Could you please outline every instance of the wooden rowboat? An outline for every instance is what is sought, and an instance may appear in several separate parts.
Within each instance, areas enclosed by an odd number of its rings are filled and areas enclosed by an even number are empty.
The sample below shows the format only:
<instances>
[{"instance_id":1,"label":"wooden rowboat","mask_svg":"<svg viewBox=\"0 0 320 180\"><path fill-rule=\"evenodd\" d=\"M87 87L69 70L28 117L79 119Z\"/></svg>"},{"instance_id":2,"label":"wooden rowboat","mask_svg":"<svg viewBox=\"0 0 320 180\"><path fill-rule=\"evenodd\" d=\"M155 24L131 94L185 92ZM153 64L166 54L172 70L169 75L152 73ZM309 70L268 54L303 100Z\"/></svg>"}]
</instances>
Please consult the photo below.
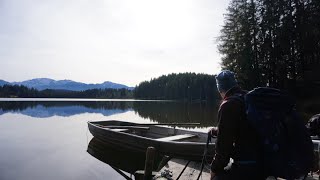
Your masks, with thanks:
<instances>
[{"instance_id":1,"label":"wooden rowboat","mask_svg":"<svg viewBox=\"0 0 320 180\"><path fill-rule=\"evenodd\" d=\"M203 156L206 145L207 139L207 133L190 131L167 127L160 126L156 124L140 124L128 122L119 121L111 120L113 121L108 121L88 122L88 126L89 130L94 137L107 142L118 145L138 151L146 151L147 148L151 146L156 148L156 149L160 154L187 159L194 160L201 160ZM211 144L209 144L207 156L212 156L214 151L214 143L215 139L213 139Z\"/></svg>"}]
</instances>

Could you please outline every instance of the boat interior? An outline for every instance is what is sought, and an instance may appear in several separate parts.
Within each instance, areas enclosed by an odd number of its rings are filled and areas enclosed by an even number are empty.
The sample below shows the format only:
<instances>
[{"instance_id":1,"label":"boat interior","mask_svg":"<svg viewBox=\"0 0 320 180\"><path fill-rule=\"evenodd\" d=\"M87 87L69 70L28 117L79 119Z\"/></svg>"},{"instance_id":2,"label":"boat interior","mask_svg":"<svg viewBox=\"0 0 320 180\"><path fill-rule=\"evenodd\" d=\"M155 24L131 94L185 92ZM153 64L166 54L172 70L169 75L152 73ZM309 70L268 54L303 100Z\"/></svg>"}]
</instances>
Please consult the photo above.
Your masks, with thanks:
<instances>
[{"instance_id":1,"label":"boat interior","mask_svg":"<svg viewBox=\"0 0 320 180\"><path fill-rule=\"evenodd\" d=\"M125 133L132 134L144 137L150 138L161 141L167 141L188 142L192 142L205 143L207 139L207 133L197 132L181 129L182 125L181 127L170 126L162 126L154 124L142 124L127 122L112 120L108 121L103 121L89 122L101 128L110 130L122 133Z\"/></svg>"}]
</instances>

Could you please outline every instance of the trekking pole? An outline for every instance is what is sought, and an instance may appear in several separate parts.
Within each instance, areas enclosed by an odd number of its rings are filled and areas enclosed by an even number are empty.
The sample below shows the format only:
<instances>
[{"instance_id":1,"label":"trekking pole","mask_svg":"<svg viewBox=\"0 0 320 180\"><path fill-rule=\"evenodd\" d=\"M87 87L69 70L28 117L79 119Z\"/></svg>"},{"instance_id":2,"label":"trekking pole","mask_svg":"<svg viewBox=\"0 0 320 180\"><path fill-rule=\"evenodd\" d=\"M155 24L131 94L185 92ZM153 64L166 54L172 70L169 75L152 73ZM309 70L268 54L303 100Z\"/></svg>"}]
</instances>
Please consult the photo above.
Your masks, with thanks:
<instances>
[{"instance_id":1,"label":"trekking pole","mask_svg":"<svg viewBox=\"0 0 320 180\"><path fill-rule=\"evenodd\" d=\"M199 174L197 178L197 180L199 180L199 179L201 175L205 164L205 160L207 153L209 145L209 144L211 141L211 134L209 131L206 144L204 151L203 157L202 158L201 169Z\"/></svg>"}]
</instances>

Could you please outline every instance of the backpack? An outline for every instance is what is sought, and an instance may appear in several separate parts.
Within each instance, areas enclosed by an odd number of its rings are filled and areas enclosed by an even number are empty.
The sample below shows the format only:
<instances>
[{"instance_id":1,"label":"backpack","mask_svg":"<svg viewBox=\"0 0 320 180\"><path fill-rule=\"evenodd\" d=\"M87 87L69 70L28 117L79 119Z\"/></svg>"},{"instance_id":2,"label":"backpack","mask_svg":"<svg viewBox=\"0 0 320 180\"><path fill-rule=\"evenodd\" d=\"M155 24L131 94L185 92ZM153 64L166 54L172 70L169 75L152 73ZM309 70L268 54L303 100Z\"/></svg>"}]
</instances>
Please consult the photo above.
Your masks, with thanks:
<instances>
[{"instance_id":1,"label":"backpack","mask_svg":"<svg viewBox=\"0 0 320 180\"><path fill-rule=\"evenodd\" d=\"M298 115L294 108L294 101L290 98L288 94L284 93L277 89L263 87L259 87L249 92L244 96L244 100L247 118L250 123L257 132L261 139L261 161L260 163L264 171L266 177L270 176L288 179L293 179L305 176L310 172L313 162L313 144L302 119Z\"/></svg>"}]
</instances>

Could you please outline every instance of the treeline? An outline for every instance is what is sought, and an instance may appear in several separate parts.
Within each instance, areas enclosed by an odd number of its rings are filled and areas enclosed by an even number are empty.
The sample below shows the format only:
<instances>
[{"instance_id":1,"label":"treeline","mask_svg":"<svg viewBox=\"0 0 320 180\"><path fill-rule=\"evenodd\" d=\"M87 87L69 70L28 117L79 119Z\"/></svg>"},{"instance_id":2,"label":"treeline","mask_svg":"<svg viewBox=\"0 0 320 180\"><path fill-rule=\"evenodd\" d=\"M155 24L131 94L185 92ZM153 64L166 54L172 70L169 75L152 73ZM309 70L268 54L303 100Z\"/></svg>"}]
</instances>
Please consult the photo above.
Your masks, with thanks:
<instances>
[{"instance_id":1,"label":"treeline","mask_svg":"<svg viewBox=\"0 0 320 180\"><path fill-rule=\"evenodd\" d=\"M40 91L34 88L30 88L20 85L2 85L4 86L0 86L0 97L4 97L8 98L12 97L25 98L92 98L121 99L126 99L133 98L133 94L132 90L122 89L93 89L82 91L78 91L58 90L48 89L42 90Z\"/></svg>"},{"instance_id":2,"label":"treeline","mask_svg":"<svg viewBox=\"0 0 320 180\"><path fill-rule=\"evenodd\" d=\"M215 79L213 75L200 74L190 73L186 73L164 75L149 81L145 81L139 84L134 90L134 97L138 99L154 99L163 100L167 99L174 100L197 101L213 101L217 99L217 92Z\"/></svg>"},{"instance_id":3,"label":"treeline","mask_svg":"<svg viewBox=\"0 0 320 180\"><path fill-rule=\"evenodd\" d=\"M51 89L39 90L19 85L6 85L0 86L0 97L8 97L31 98L109 98L107 99L122 98L148 99L161 100L181 100L194 102L199 101L215 102L218 98L218 93L216 87L215 77L212 75L189 73L182 73L178 74L174 74L164 75L158 78L153 79L149 81L145 81L139 84L134 90L120 89L93 89L82 91L55 90Z\"/></svg>"},{"instance_id":4,"label":"treeline","mask_svg":"<svg viewBox=\"0 0 320 180\"><path fill-rule=\"evenodd\" d=\"M225 21L219 39L219 51L223 56L222 63L223 69L229 69L236 72L241 84L248 89L258 86L269 86L284 89L292 89L298 87L307 87L310 89L320 81L320 75L319 71L320 65L320 0L232 0L225 15Z\"/></svg>"}]
</instances>

